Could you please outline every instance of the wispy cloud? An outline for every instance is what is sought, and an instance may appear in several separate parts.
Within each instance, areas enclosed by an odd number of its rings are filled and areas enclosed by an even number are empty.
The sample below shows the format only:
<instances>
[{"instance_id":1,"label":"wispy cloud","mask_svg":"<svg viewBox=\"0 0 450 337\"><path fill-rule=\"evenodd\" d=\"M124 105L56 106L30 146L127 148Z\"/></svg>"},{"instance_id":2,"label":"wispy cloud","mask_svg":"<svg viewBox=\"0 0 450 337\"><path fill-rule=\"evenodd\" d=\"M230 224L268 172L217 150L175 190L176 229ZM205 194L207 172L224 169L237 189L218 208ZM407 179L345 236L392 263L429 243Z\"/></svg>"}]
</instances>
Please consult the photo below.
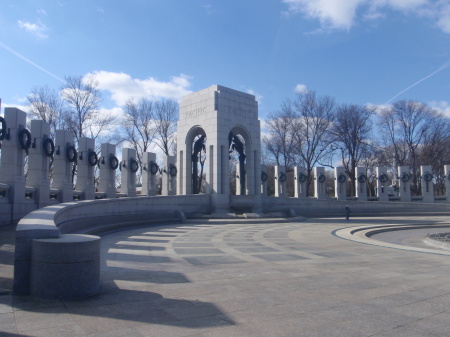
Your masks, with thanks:
<instances>
[{"instance_id":1,"label":"wispy cloud","mask_svg":"<svg viewBox=\"0 0 450 337\"><path fill-rule=\"evenodd\" d=\"M260 94L255 91L256 90L251 89L247 89L246 91L247 93L252 95L255 96L255 100L259 102L260 105L263 99L263 95Z\"/></svg>"},{"instance_id":2,"label":"wispy cloud","mask_svg":"<svg viewBox=\"0 0 450 337\"><path fill-rule=\"evenodd\" d=\"M307 18L320 21L321 30L339 29L348 30L354 26L358 22L369 20L375 20L385 17L388 10L392 10L406 14L413 14L419 17L428 17L435 21L437 27L446 33L450 33L450 4L448 0L439 0L435 1L429 0L282 0L288 7L288 11L292 13L299 13Z\"/></svg>"},{"instance_id":3,"label":"wispy cloud","mask_svg":"<svg viewBox=\"0 0 450 337\"><path fill-rule=\"evenodd\" d=\"M66 82L65 81L56 75L27 58L14 50L8 46L1 42L0 43L0 47L14 55L31 65L49 75L62 83Z\"/></svg>"},{"instance_id":4,"label":"wispy cloud","mask_svg":"<svg viewBox=\"0 0 450 337\"><path fill-rule=\"evenodd\" d=\"M436 70L424 77L414 83L401 91L388 100L385 104L387 104L404 93L418 85L424 81L437 74L446 69L450 66L450 59L448 60L438 68Z\"/></svg>"},{"instance_id":5,"label":"wispy cloud","mask_svg":"<svg viewBox=\"0 0 450 337\"><path fill-rule=\"evenodd\" d=\"M19 20L18 22L18 26L26 31L39 38L40 39L44 39L48 38L47 32L47 28L42 22L38 21L38 23L24 22L26 21Z\"/></svg>"},{"instance_id":6,"label":"wispy cloud","mask_svg":"<svg viewBox=\"0 0 450 337\"><path fill-rule=\"evenodd\" d=\"M295 88L294 87L294 92L298 94L303 94L309 91L306 85L304 84L297 84Z\"/></svg>"},{"instance_id":7,"label":"wispy cloud","mask_svg":"<svg viewBox=\"0 0 450 337\"><path fill-rule=\"evenodd\" d=\"M159 81L152 77L143 80L134 78L127 74L103 71L98 71L85 75L87 76L94 75L98 83L101 90L109 91L111 93L111 97L117 105L122 106L130 99L137 99L146 98L150 99L165 98L178 100L182 97L192 92L189 88L191 85L191 77L183 74L171 77L169 82Z\"/></svg>"}]
</instances>

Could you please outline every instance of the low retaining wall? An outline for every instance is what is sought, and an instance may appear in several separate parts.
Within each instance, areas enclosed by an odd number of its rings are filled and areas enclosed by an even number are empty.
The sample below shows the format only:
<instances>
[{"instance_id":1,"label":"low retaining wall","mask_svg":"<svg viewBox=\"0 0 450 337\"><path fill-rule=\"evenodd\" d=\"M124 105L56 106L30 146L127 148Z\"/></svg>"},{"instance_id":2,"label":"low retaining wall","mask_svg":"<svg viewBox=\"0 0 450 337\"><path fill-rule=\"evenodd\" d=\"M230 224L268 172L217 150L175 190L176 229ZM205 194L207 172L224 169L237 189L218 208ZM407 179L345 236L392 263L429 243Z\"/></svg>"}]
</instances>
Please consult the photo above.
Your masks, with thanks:
<instances>
[{"instance_id":1,"label":"low retaining wall","mask_svg":"<svg viewBox=\"0 0 450 337\"><path fill-rule=\"evenodd\" d=\"M98 288L100 265L100 251L99 238L91 235L71 234L107 231L113 226L131 226L150 222L183 221L184 213L210 213L210 195L190 195L188 196L167 196L93 200L65 203L47 207L31 212L19 221L16 231L16 239L14 269L14 286L13 291L15 295L30 295L49 298L79 298L92 295ZM73 282L55 282L55 278L61 278L66 280L71 278ZM90 251L88 258L79 251ZM45 267L47 278L41 271L41 267ZM85 287L73 288L77 282ZM87 273L91 274L90 279L82 276ZM60 256L56 262L52 256L56 255Z\"/></svg>"}]
</instances>

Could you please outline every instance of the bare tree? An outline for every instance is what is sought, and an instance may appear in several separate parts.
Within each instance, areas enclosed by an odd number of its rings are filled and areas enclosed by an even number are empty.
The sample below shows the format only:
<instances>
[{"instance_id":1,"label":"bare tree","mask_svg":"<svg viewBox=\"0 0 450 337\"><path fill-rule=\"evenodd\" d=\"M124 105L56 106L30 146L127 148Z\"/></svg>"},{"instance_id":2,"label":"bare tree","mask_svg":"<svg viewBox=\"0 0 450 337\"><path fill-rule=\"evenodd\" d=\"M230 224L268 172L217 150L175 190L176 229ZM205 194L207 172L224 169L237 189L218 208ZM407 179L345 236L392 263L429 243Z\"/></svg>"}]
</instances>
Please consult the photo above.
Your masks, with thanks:
<instances>
[{"instance_id":1,"label":"bare tree","mask_svg":"<svg viewBox=\"0 0 450 337\"><path fill-rule=\"evenodd\" d=\"M137 153L138 160L142 165L142 159L143 153L147 152L150 148L155 135L155 127L153 123L153 111L154 103L147 99L141 99L138 103L131 100L127 101L124 108L125 117L124 122L124 131L126 136L125 140L130 143Z\"/></svg>"},{"instance_id":2,"label":"bare tree","mask_svg":"<svg viewBox=\"0 0 450 337\"><path fill-rule=\"evenodd\" d=\"M28 114L31 118L42 120L50 125L50 137L53 138L56 130L65 128L64 107L64 102L61 98L59 92L51 89L47 86L36 86L32 88L31 93L26 97L29 104L29 109Z\"/></svg>"},{"instance_id":3,"label":"bare tree","mask_svg":"<svg viewBox=\"0 0 450 337\"><path fill-rule=\"evenodd\" d=\"M354 196L356 192L356 182L355 178L356 174L356 168L359 164L360 161L367 152L365 150L368 145L368 138L371 132L372 126L371 118L374 114L374 110L363 106L355 105L342 105L337 109L336 118L332 128L332 132L338 144L341 155L342 162L345 168L347 173L351 179L351 192Z\"/></svg>"},{"instance_id":4,"label":"bare tree","mask_svg":"<svg viewBox=\"0 0 450 337\"><path fill-rule=\"evenodd\" d=\"M163 151L165 155L169 155L170 152L174 150L176 139L175 140L176 129L176 125L178 118L178 103L172 100L166 99L154 102L154 110L155 136L155 142L158 147Z\"/></svg>"}]
</instances>

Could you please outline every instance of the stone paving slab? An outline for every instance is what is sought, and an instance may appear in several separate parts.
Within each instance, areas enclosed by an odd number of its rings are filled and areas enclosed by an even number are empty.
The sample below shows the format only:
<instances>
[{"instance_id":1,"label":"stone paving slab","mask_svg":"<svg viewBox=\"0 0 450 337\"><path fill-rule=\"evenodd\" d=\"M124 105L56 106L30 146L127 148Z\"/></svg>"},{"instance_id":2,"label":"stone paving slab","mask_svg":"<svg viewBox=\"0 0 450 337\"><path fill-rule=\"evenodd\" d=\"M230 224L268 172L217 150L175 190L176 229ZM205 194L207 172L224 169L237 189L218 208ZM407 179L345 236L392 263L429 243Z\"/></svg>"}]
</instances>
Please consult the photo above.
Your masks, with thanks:
<instances>
[{"instance_id":1,"label":"stone paving slab","mask_svg":"<svg viewBox=\"0 0 450 337\"><path fill-rule=\"evenodd\" d=\"M329 337L450 336L450 256L416 251L413 246L406 250L392 248L391 243L420 245L420 233L403 231L382 234L388 242L374 245L349 241L333 235L336 230L347 227L394 224L432 224L447 221L445 217L381 218L354 218L348 222L342 219L309 219L300 222L262 223L255 221L205 221L174 225L155 226L114 233L102 237L102 287L100 295L81 301L45 300L11 296L13 236L8 230L0 239L0 284L4 289L0 297L0 336L180 336L185 337L274 336L278 337L321 336Z\"/></svg>"}]
</instances>

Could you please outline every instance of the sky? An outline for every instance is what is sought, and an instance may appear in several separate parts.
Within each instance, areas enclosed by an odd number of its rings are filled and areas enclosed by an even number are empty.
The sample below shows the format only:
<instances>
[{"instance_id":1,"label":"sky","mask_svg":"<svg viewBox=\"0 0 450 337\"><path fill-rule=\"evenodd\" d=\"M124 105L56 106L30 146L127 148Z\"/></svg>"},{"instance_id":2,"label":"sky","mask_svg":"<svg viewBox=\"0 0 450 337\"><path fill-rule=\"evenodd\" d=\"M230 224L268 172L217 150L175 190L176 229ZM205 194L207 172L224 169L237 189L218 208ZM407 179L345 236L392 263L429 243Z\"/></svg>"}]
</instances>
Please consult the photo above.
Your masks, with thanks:
<instances>
[{"instance_id":1,"label":"sky","mask_svg":"<svg viewBox=\"0 0 450 337\"><path fill-rule=\"evenodd\" d=\"M102 108L118 112L127 100L143 98L157 99L168 98L179 100L186 94L217 84L255 95L259 103L260 120L279 109L284 100L294 98L297 92L313 89L317 94L334 97L339 104L385 105L401 99L410 99L428 104L450 117L450 0L161 0L0 0L0 95L2 107L15 106L26 109L26 97L35 85L59 89L65 77L95 75L103 96Z\"/></svg>"}]
</instances>

